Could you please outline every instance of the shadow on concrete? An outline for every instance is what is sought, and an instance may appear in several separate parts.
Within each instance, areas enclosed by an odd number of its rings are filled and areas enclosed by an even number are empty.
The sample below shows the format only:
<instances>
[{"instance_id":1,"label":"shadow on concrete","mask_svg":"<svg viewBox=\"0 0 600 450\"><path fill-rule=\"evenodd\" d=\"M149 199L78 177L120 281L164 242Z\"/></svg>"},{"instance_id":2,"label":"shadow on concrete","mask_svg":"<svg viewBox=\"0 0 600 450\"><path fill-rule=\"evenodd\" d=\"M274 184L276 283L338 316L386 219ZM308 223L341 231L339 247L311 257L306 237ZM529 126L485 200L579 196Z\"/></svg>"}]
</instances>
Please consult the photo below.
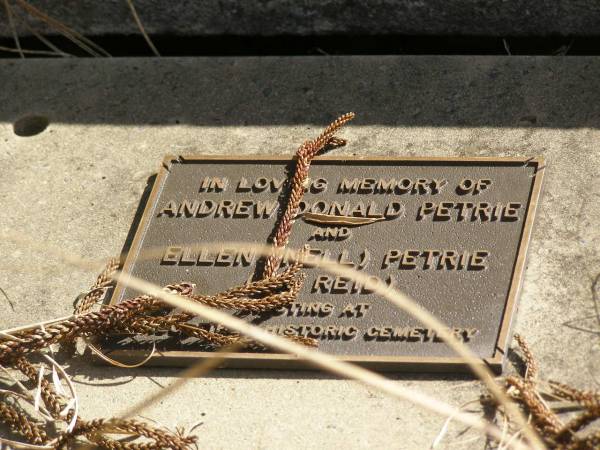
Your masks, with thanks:
<instances>
[{"instance_id":1,"label":"shadow on concrete","mask_svg":"<svg viewBox=\"0 0 600 450\"><path fill-rule=\"evenodd\" d=\"M0 75L4 88L0 94L0 121L13 123L21 117L34 114L47 116L51 123L134 125L265 126L296 124L327 124L336 115L349 111L360 113L353 125L476 127L543 127L558 128L599 127L600 120L600 61L597 57L437 56L311 56L303 57L142 58L35 60L5 60L0 62Z\"/></svg>"},{"instance_id":2,"label":"shadow on concrete","mask_svg":"<svg viewBox=\"0 0 600 450\"><path fill-rule=\"evenodd\" d=\"M69 374L79 383L93 385L118 385L125 384L138 377L159 380L166 378L178 377L186 367L168 367L146 366L126 370L101 363L91 363L90 354L83 357L75 357L65 361ZM326 372L317 370L280 370L258 369L236 369L229 368L213 370L201 378L246 379L269 379L276 380L280 379L295 380L340 380L341 378ZM466 373L440 373L394 372L384 372L383 375L392 380L419 381L472 381L476 378ZM164 386L168 381L163 380L160 384Z\"/></svg>"}]
</instances>

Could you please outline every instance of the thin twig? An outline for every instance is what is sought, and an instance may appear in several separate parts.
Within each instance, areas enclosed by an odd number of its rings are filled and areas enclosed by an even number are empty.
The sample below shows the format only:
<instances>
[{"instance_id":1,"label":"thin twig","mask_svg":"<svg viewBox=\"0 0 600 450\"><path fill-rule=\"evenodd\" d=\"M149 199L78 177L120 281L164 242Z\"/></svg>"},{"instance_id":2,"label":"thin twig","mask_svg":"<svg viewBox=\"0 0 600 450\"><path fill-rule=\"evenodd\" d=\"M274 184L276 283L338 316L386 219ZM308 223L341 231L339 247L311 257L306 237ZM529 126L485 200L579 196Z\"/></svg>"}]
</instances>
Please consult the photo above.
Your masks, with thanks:
<instances>
[{"instance_id":1,"label":"thin twig","mask_svg":"<svg viewBox=\"0 0 600 450\"><path fill-rule=\"evenodd\" d=\"M151 351L149 355L145 357L142 361L134 364L126 364L111 358L99 349L94 345L87 341L87 347L96 355L106 362L116 367L128 369L136 368L144 366L147 362L151 360L155 353L156 349L156 344L154 343Z\"/></svg>"},{"instance_id":2,"label":"thin twig","mask_svg":"<svg viewBox=\"0 0 600 450\"><path fill-rule=\"evenodd\" d=\"M0 448L2 448L1 445L5 445L7 449L12 449L33 450L55 450L55 445L39 445L24 443L0 437Z\"/></svg>"},{"instance_id":3,"label":"thin twig","mask_svg":"<svg viewBox=\"0 0 600 450\"><path fill-rule=\"evenodd\" d=\"M57 30L66 37L91 55L94 56L103 56L110 57L111 55L101 47L89 39L55 19L49 16L24 0L14 0L24 9L33 16L37 17L49 25Z\"/></svg>"},{"instance_id":4,"label":"thin twig","mask_svg":"<svg viewBox=\"0 0 600 450\"><path fill-rule=\"evenodd\" d=\"M138 15L135 7L132 0L125 0L128 4L131 11L133 17L140 31L148 45L154 54L154 55L159 57L161 56L157 49L153 43L150 37L147 33Z\"/></svg>"},{"instance_id":5,"label":"thin twig","mask_svg":"<svg viewBox=\"0 0 600 450\"><path fill-rule=\"evenodd\" d=\"M20 57L24 59L25 57L24 53L21 47L20 41L13 18L12 9L10 5L9 0L4 0L4 4L10 28L13 35L13 38L15 42L17 52L19 53Z\"/></svg>"},{"instance_id":6,"label":"thin twig","mask_svg":"<svg viewBox=\"0 0 600 450\"><path fill-rule=\"evenodd\" d=\"M445 421L440 431L433 441L430 446L430 450L435 450L442 441L444 437L447 433L450 424L454 418L454 416L449 416ZM472 400L465 403L459 407L460 412L461 411L471 404L479 403L479 400Z\"/></svg>"},{"instance_id":7,"label":"thin twig","mask_svg":"<svg viewBox=\"0 0 600 450\"><path fill-rule=\"evenodd\" d=\"M50 56L61 56L56 53L57 52L42 50L34 50L19 48L20 49L3 46L0 46L0 51L8 52L12 53L29 54L33 55Z\"/></svg>"},{"instance_id":8,"label":"thin twig","mask_svg":"<svg viewBox=\"0 0 600 450\"><path fill-rule=\"evenodd\" d=\"M79 400L76 393L75 388L70 378L62 367L52 358L45 354L43 356L47 361L51 363L54 368L59 371L66 383L69 388L71 394L71 398L74 402L73 417L67 428L67 432L71 432L75 427L78 416L79 404ZM68 411L68 407L66 410Z\"/></svg>"},{"instance_id":9,"label":"thin twig","mask_svg":"<svg viewBox=\"0 0 600 450\"><path fill-rule=\"evenodd\" d=\"M48 39L41 34L26 22L28 21L22 19L21 23L26 29L45 45L51 50L52 50L58 55L65 57L72 57L75 56L62 50L55 45Z\"/></svg>"},{"instance_id":10,"label":"thin twig","mask_svg":"<svg viewBox=\"0 0 600 450\"><path fill-rule=\"evenodd\" d=\"M0 287L0 291L6 299L10 307L13 312L15 311L15 307L14 304L9 297L2 287Z\"/></svg>"}]
</instances>

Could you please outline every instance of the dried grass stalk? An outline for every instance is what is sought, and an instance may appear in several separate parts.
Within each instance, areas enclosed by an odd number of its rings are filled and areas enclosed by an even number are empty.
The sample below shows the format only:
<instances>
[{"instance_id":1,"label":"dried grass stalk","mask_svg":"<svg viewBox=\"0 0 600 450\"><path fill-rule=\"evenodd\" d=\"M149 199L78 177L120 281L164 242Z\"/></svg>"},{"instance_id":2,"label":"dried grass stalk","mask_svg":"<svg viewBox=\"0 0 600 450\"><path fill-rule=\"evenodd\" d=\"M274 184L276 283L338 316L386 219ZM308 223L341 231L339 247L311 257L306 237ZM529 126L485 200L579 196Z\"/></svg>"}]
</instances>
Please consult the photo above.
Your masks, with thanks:
<instances>
[{"instance_id":1,"label":"dried grass stalk","mask_svg":"<svg viewBox=\"0 0 600 450\"><path fill-rule=\"evenodd\" d=\"M150 37L147 33L141 21L134 5L133 0L126 0L131 11L133 17L138 27L146 42L150 48L154 55L159 57L161 56L159 52L152 41Z\"/></svg>"},{"instance_id":2,"label":"dried grass stalk","mask_svg":"<svg viewBox=\"0 0 600 450\"><path fill-rule=\"evenodd\" d=\"M275 250L283 248L287 245L293 224L298 212L300 204L304 194L305 184L312 159L322 150L328 146L342 146L346 144L345 140L335 137L334 134L347 123L355 117L354 113L350 112L341 116L329 125L316 139L305 141L296 153L296 167L290 185L290 190L285 211L279 223L274 237L272 243ZM275 252L268 256L263 274L263 277L269 277L273 275L278 268L281 261L281 257Z\"/></svg>"},{"instance_id":3,"label":"dried grass stalk","mask_svg":"<svg viewBox=\"0 0 600 450\"><path fill-rule=\"evenodd\" d=\"M21 46L19 37L16 28L13 17L12 8L8 0L4 0L4 6L8 21L16 48L16 51L20 56L23 60L25 57L24 52Z\"/></svg>"},{"instance_id":4,"label":"dried grass stalk","mask_svg":"<svg viewBox=\"0 0 600 450\"><path fill-rule=\"evenodd\" d=\"M523 373L506 377L505 384L506 393L519 403L531 418L531 423L548 448L560 450L592 450L600 447L600 432L593 426L600 418L600 391L585 391L554 381L545 382L537 379L538 365L529 347L523 337L515 334L515 339L521 352L524 365ZM565 418L557 413L554 408L555 404L560 404L566 400L579 404L580 410L574 417L570 416ZM551 396L540 387L547 384L551 389ZM483 397L484 403L489 403L490 397Z\"/></svg>"}]
</instances>

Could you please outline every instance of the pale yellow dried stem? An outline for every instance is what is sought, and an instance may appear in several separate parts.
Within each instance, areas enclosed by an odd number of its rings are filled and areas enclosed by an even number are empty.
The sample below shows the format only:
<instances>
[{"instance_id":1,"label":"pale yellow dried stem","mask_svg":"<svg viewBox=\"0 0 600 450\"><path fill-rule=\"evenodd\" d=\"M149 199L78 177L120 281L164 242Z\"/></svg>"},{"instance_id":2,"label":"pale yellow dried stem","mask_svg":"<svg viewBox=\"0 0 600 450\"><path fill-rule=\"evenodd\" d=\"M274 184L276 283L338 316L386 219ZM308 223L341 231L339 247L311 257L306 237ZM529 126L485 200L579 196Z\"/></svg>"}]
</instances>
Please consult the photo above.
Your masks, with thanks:
<instances>
[{"instance_id":1,"label":"pale yellow dried stem","mask_svg":"<svg viewBox=\"0 0 600 450\"><path fill-rule=\"evenodd\" d=\"M77 396L76 391L71 379L63 368L52 358L48 355L44 354L43 356L62 376L68 387L71 394L71 399L74 399L73 417L67 427L67 431L71 432L74 428L78 418L79 404L79 400Z\"/></svg>"},{"instance_id":2,"label":"pale yellow dried stem","mask_svg":"<svg viewBox=\"0 0 600 450\"><path fill-rule=\"evenodd\" d=\"M155 56L161 56L157 49L153 43L150 37L147 33L137 13L136 9L134 5L133 0L125 0L128 4L131 11L133 17L138 27L146 42L152 51Z\"/></svg>"},{"instance_id":3,"label":"pale yellow dried stem","mask_svg":"<svg viewBox=\"0 0 600 450\"><path fill-rule=\"evenodd\" d=\"M4 46L0 46L0 51L2 51L12 53L18 53L22 55L25 54L37 55L46 56L58 56L55 52L51 51L41 50L32 50L20 48L13 48Z\"/></svg>"},{"instance_id":4,"label":"pale yellow dried stem","mask_svg":"<svg viewBox=\"0 0 600 450\"><path fill-rule=\"evenodd\" d=\"M391 383L383 377L356 366L336 360L329 355L314 351L274 335L221 312L183 299L174 295L166 295L175 302L181 302L193 309L193 313L238 331L267 345L279 350L296 354L327 370L368 384L396 397L413 401L422 406L448 416L455 415L456 419L464 423L483 430L497 438L502 435L495 426L461 413L455 408L437 400L402 388ZM500 387L495 383L491 374L481 361L471 353L469 349L458 341L446 331L446 327L429 313L400 292L373 281L371 277L332 261L323 260L316 265L335 274L351 278L384 297L406 310L423 323L434 329L465 361L487 386L499 403L505 407L523 428L523 432L534 449L545 448L534 430L529 426L517 407L502 391ZM233 245L241 249L253 251L266 256L273 254L272 247L263 245L247 243L228 242L197 246L198 248L215 249L227 245ZM148 289L158 293L157 297L165 300L164 293L159 287L135 278L130 275L120 275L120 280L123 284L148 293ZM66 255L64 261L81 268L98 267L95 263L89 260ZM294 257L298 252L279 249L282 255ZM34 239L19 237L18 241L30 244L34 243ZM64 252L52 248L52 253L62 257ZM5 238L11 239L14 235L4 233ZM514 447L522 448L523 444L519 441ZM38 247L48 248L45 244L37 243Z\"/></svg>"},{"instance_id":5,"label":"pale yellow dried stem","mask_svg":"<svg viewBox=\"0 0 600 450\"><path fill-rule=\"evenodd\" d=\"M332 260L325 258L317 260L313 258L310 266L321 268L334 274L349 278L357 282L390 301L400 308L406 311L425 325L435 330L442 339L461 357L479 379L483 382L500 405L504 406L506 410L524 430L523 434L535 448L546 448L527 421L515 403L509 398L495 381L494 376L481 359L472 353L468 347L459 341L448 331L448 327L402 292L385 285L382 280L374 281L372 276L340 264ZM293 259L298 258L298 253L290 249L274 249L270 246L245 242L215 242L192 246L193 249L218 250L225 246L230 246L247 251L253 251L262 255L270 255L274 252L278 252L288 258ZM159 249L149 249L148 254L155 256L161 254ZM141 255L142 259L149 255Z\"/></svg>"},{"instance_id":6,"label":"pale yellow dried stem","mask_svg":"<svg viewBox=\"0 0 600 450\"><path fill-rule=\"evenodd\" d=\"M10 29L16 46L16 49L19 54L21 58L25 58L24 52L21 47L20 40L16 28L13 17L12 10L9 0L4 0L4 4Z\"/></svg>"},{"instance_id":7,"label":"pale yellow dried stem","mask_svg":"<svg viewBox=\"0 0 600 450\"><path fill-rule=\"evenodd\" d=\"M134 364L126 364L116 360L110 357L103 352L94 345L89 342L89 340L86 340L86 344L89 349L97 356L106 362L116 367L127 369L131 369L141 367L151 360L154 355L156 351L156 344L154 343L151 351L149 355L145 357L142 361Z\"/></svg>"},{"instance_id":8,"label":"pale yellow dried stem","mask_svg":"<svg viewBox=\"0 0 600 450\"><path fill-rule=\"evenodd\" d=\"M502 436L500 431L494 426L480 419L464 413L452 406L413 390L406 389L378 374L355 365L341 361L330 355L303 346L268 332L258 327L220 311L189 300L182 296L174 295L164 291L158 286L128 274L119 273L115 278L126 286L160 299L174 307L182 309L212 322L221 324L228 328L239 332L274 349L291 354L316 366L340 376L353 379L387 394L403 400L408 400L429 410L447 416L452 416L462 422L485 432L498 439ZM524 448L518 442L515 448Z\"/></svg>"},{"instance_id":9,"label":"pale yellow dried stem","mask_svg":"<svg viewBox=\"0 0 600 450\"><path fill-rule=\"evenodd\" d=\"M111 55L98 45L74 30L73 30L61 22L49 16L40 10L24 0L15 0L25 11L45 22L50 26L54 28L62 34L91 55L94 56L106 56L110 57Z\"/></svg>"},{"instance_id":10,"label":"pale yellow dried stem","mask_svg":"<svg viewBox=\"0 0 600 450\"><path fill-rule=\"evenodd\" d=\"M37 445L15 441L0 437L0 448L3 448L5 445L7 449L42 450L55 450L55 445Z\"/></svg>"},{"instance_id":11,"label":"pale yellow dried stem","mask_svg":"<svg viewBox=\"0 0 600 450\"><path fill-rule=\"evenodd\" d=\"M32 34L45 45L51 50L53 50L56 54L56 56L70 57L74 56L63 51L55 45L48 39L42 35L24 20L23 19L20 23ZM49 53L52 54L52 52Z\"/></svg>"}]
</instances>

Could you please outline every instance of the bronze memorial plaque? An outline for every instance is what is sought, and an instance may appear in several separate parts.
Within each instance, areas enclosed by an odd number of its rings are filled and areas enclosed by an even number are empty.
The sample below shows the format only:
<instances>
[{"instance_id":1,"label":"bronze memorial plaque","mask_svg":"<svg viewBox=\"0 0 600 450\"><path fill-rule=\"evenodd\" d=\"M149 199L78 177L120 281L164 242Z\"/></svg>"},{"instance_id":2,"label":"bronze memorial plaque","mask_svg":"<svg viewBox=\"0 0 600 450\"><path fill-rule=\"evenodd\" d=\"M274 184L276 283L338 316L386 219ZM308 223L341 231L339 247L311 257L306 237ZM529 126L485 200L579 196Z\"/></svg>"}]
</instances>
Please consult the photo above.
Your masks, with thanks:
<instances>
[{"instance_id":1,"label":"bronze memorial plaque","mask_svg":"<svg viewBox=\"0 0 600 450\"><path fill-rule=\"evenodd\" d=\"M308 243L315 258L323 255L379 277L406 293L450 327L455 335L499 372L510 338L510 321L515 311L534 216L542 183L543 163L539 158L381 158L323 157L314 159L299 215L294 225L289 246L298 250ZM124 264L124 271L162 286L183 281L195 282L198 293L211 294L245 283L254 273L259 257L251 252L226 245L219 251L197 250L202 242L246 241L266 244L276 225L278 214L285 206L287 179L295 164L288 157L205 157L168 157L156 178ZM397 307L349 280L315 268L305 268L307 278L296 302L270 313L244 315L246 319L276 334L306 336L318 339L320 350L380 370L456 370L465 369L453 352L428 328ZM159 354L151 361L155 364L182 364L199 357L211 357L215 349L192 338L181 340L166 332L155 338ZM226 354L225 363L231 367L306 367L302 362L289 355L252 351ZM345 226L313 223L310 213L357 217L384 217L372 223ZM105 346L119 345L111 354L123 360L139 360L142 350L125 338L114 337ZM118 284L112 296L112 303L139 294Z\"/></svg>"}]
</instances>

